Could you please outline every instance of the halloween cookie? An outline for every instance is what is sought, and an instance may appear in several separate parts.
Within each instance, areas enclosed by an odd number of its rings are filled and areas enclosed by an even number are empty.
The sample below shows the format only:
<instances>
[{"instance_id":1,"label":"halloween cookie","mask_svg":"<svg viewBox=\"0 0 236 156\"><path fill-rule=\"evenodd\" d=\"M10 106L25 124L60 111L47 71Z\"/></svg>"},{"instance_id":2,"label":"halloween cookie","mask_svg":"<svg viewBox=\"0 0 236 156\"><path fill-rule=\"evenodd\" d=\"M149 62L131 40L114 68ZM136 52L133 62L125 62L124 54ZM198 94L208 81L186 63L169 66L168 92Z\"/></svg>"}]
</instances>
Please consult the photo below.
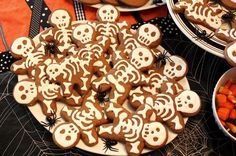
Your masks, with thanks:
<instances>
[{"instance_id":1,"label":"halloween cookie","mask_svg":"<svg viewBox=\"0 0 236 156\"><path fill-rule=\"evenodd\" d=\"M150 117L152 113L151 111L147 114L146 118L143 118L143 116L136 113L131 113L118 104L111 103L107 103L104 108L107 115L113 122L109 124L105 124L98 127L98 133L100 137L108 139L121 141L125 143L126 150L129 155L140 155L144 147L145 146L150 148L155 149L162 147L166 143L167 139L167 130L163 124L159 122L151 121L150 122Z\"/></svg>"}]
</instances>

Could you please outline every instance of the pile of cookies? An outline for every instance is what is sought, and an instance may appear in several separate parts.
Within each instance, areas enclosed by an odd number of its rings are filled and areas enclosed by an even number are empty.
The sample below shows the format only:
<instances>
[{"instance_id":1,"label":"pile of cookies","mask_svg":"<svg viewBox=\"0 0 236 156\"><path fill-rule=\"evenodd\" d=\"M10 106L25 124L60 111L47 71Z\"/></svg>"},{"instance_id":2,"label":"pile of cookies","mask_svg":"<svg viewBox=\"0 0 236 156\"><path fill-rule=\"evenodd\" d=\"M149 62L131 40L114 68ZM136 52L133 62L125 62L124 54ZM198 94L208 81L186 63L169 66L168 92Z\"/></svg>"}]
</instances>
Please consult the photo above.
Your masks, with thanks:
<instances>
[{"instance_id":1,"label":"pile of cookies","mask_svg":"<svg viewBox=\"0 0 236 156\"><path fill-rule=\"evenodd\" d=\"M149 0L137 0L139 1L135 0L137 1L133 0L79 0L79 2L90 5L102 3L109 4L117 6L121 5L125 5L131 7L140 7L146 4Z\"/></svg>"},{"instance_id":2,"label":"pile of cookies","mask_svg":"<svg viewBox=\"0 0 236 156\"><path fill-rule=\"evenodd\" d=\"M193 23L202 25L210 29L214 32L215 36L224 41L228 44L227 45L224 51L224 55L226 59L232 66L236 66L236 23L235 25L236 20L236 16L235 12L236 6L236 1L232 0L179 0L175 5L174 9L177 13L181 13L184 14L187 19ZM214 35L207 35L212 37Z\"/></svg>"},{"instance_id":3,"label":"pile of cookies","mask_svg":"<svg viewBox=\"0 0 236 156\"><path fill-rule=\"evenodd\" d=\"M11 71L19 75L27 75L29 78L21 80L17 83L14 89L13 94L18 103L30 106L40 104L43 113L48 117L53 116L57 109L57 102L60 101L65 105L60 113L64 122L56 126L53 132L53 140L60 147L64 149L72 148L81 140L88 146L93 146L98 144L98 137L123 142L129 155L140 155L144 147L156 149L165 145L168 138L168 129L175 133L183 132L185 124L183 118L195 115L199 112L201 104L199 96L194 92L190 90L185 90L179 82L187 74L188 68L187 64L183 58L175 55L170 55L165 51L161 51L157 49L161 42L161 32L157 26L150 24L144 24L137 31L131 30L130 25L126 22L119 22L119 12L113 5L106 5L97 10L97 21L72 24L71 17L67 11L62 9L56 10L49 16L49 22L52 27L42 32L39 36L40 42L36 46L31 38L21 37L15 40L11 48L11 52L14 58L18 59L11 67ZM125 101L129 101L128 104L129 109L123 106Z\"/></svg>"}]
</instances>

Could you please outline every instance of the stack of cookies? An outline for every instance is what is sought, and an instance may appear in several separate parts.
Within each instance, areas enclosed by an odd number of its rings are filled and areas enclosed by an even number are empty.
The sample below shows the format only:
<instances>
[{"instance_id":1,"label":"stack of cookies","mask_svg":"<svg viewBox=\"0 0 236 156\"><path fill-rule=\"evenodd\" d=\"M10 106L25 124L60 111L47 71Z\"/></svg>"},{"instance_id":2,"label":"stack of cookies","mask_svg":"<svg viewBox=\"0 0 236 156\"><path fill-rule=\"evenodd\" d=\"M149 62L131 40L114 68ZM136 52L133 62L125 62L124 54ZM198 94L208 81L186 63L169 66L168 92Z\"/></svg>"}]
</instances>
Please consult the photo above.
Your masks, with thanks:
<instances>
[{"instance_id":1,"label":"stack of cookies","mask_svg":"<svg viewBox=\"0 0 236 156\"><path fill-rule=\"evenodd\" d=\"M64 122L55 127L53 133L53 140L60 148L67 149L76 146L79 141L83 141L88 146L93 146L98 144L98 138L114 140L124 143L128 154L131 155L140 155L144 147L155 149L162 147L167 143L168 136L167 129L171 130L174 133L181 133L184 129L185 124L183 118L195 115L199 112L201 104L199 96L194 92L186 89L178 82L187 75L188 67L184 59L178 56L169 54L165 51L161 51L156 48L160 45L162 35L158 27L151 24L144 24L137 31L131 30L130 25L124 21L119 23L119 12L113 5L105 5L97 10L97 21L92 21L80 22L76 24L72 24L71 17L67 11L62 9L55 10L49 17L49 22L52 27L42 32L39 36L40 42L36 45L33 40L27 37L21 37L15 40L11 48L11 52L14 58L18 59L11 67L12 72L19 75L27 75L29 78L19 81L16 85L13 92L15 98L18 103L30 106L37 104L40 105L45 116L49 117L54 115L57 110L57 102L62 101L65 107L59 112ZM132 111L123 106L125 101L129 101L128 106Z\"/></svg>"},{"instance_id":2,"label":"stack of cookies","mask_svg":"<svg viewBox=\"0 0 236 156\"><path fill-rule=\"evenodd\" d=\"M222 40L226 42L226 47L224 51L224 55L226 59L232 66L236 66L236 16L235 12L236 6L236 1L232 0L179 0L175 5L174 9L177 13L181 13L184 14L187 19L193 23L202 25L211 30L214 32L215 36ZM208 35L211 36L212 38L212 35Z\"/></svg>"}]
</instances>

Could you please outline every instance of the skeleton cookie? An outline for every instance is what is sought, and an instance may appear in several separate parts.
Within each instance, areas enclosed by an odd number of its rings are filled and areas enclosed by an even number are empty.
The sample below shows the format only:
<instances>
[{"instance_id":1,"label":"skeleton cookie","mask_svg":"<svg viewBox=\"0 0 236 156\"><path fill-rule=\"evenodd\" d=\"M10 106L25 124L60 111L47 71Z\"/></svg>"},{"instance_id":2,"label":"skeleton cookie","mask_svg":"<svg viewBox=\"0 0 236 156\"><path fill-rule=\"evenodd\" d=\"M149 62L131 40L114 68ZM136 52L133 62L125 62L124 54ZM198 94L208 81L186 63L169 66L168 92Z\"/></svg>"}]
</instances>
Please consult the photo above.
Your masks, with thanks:
<instances>
[{"instance_id":1,"label":"skeleton cookie","mask_svg":"<svg viewBox=\"0 0 236 156\"><path fill-rule=\"evenodd\" d=\"M94 80L92 86L94 90L101 92L111 89L109 97L110 101L114 102L115 103L123 104L124 101L127 97L132 86L136 86L142 84L146 84L146 79L142 71L144 71L150 68L151 67L154 60L152 53L149 49L145 48L137 48L130 53L129 59L123 59L119 60L111 70L103 77L97 78L99 79Z\"/></svg>"},{"instance_id":2,"label":"skeleton cookie","mask_svg":"<svg viewBox=\"0 0 236 156\"><path fill-rule=\"evenodd\" d=\"M193 116L197 114L199 112L201 105L200 97L195 93L195 92L186 90L180 92L176 95L165 94L163 93L155 95L145 95L141 98L139 99L141 104L137 109L137 113L146 117L147 112L153 109L157 112L155 114L156 116L156 121L163 121L167 123L172 130L172 131L177 132L177 133L182 131L184 127L184 122L182 116ZM132 106L132 101L131 104Z\"/></svg>"},{"instance_id":3,"label":"skeleton cookie","mask_svg":"<svg viewBox=\"0 0 236 156\"><path fill-rule=\"evenodd\" d=\"M47 67L46 72L50 81L56 82L60 84L62 87L64 96L70 96L73 90L74 90L75 84L79 86L80 92L81 94L85 94L89 89L91 84L92 72L93 68L92 66L94 62L94 55L91 53L83 53L80 55L70 55L66 57L60 62L51 64Z\"/></svg>"},{"instance_id":4,"label":"skeleton cookie","mask_svg":"<svg viewBox=\"0 0 236 156\"><path fill-rule=\"evenodd\" d=\"M13 63L11 67L11 71L17 74L28 74L29 76L33 76L34 74L34 68L37 64L41 62L45 59L46 55L43 43L40 43L36 48L33 41L33 40L27 37L20 37L14 41L11 47L11 53L14 58L19 59L21 59Z\"/></svg>"},{"instance_id":5,"label":"skeleton cookie","mask_svg":"<svg viewBox=\"0 0 236 156\"><path fill-rule=\"evenodd\" d=\"M57 86L59 85L49 83L49 81L45 81L43 84L39 84L37 83L33 80L29 79L24 79L26 80L19 81L14 88L13 93L14 96L16 101L21 104L29 105L30 106L36 104L38 101L40 105L41 105L43 113L47 116L50 115L52 115L53 112L56 112L56 101L57 101L62 98L62 92L60 86Z\"/></svg>"},{"instance_id":6,"label":"skeleton cookie","mask_svg":"<svg viewBox=\"0 0 236 156\"><path fill-rule=\"evenodd\" d=\"M217 29L215 33L216 37L217 37L225 41L230 43L231 42L236 41L236 28L228 29L218 28L220 29Z\"/></svg>"},{"instance_id":7,"label":"skeleton cookie","mask_svg":"<svg viewBox=\"0 0 236 156\"><path fill-rule=\"evenodd\" d=\"M91 25L86 24L82 24L75 27L75 29L73 31L73 38L74 42L78 45L79 48L77 48L74 46L73 46L69 49L69 53L71 53L75 55L81 55L82 53L86 54L87 53L93 53L95 61L93 65L93 70L98 76L102 76L106 73L111 69L110 66L105 57L105 53L106 53L110 45L110 40L108 37L104 36L99 37L99 39L100 40L96 41L96 33L94 29Z\"/></svg>"},{"instance_id":8,"label":"skeleton cookie","mask_svg":"<svg viewBox=\"0 0 236 156\"><path fill-rule=\"evenodd\" d=\"M109 118L113 120L113 123L107 124L102 125L98 127L98 133L100 137L107 139L116 140L124 142L125 144L128 155L140 155L144 147L145 146L150 148L155 149L162 147L166 143L167 139L167 131L165 127L162 123L153 121L151 123L150 118L152 111L150 111L146 117L147 118L143 118L143 116L136 113L131 113L126 110L121 106L117 104L111 103L107 103L104 108L105 111L108 117Z\"/></svg>"},{"instance_id":9,"label":"skeleton cookie","mask_svg":"<svg viewBox=\"0 0 236 156\"><path fill-rule=\"evenodd\" d=\"M156 47L160 44L162 36L161 32L159 28L152 24L144 24L139 28L135 34L131 33L129 29L122 29L120 34L119 36L121 43L120 48L128 55L133 50L138 47L145 47L152 48Z\"/></svg>"},{"instance_id":10,"label":"skeleton cookie","mask_svg":"<svg viewBox=\"0 0 236 156\"><path fill-rule=\"evenodd\" d=\"M167 93L172 95L176 95L177 94L181 91L183 90L183 88L178 82L171 79L167 77L161 73L157 70L149 70L147 75L146 76L148 84L149 85L141 86L132 89L129 94L129 100L133 107L136 108L143 104L143 100L145 96L150 95L155 95L161 93Z\"/></svg>"},{"instance_id":11,"label":"skeleton cookie","mask_svg":"<svg viewBox=\"0 0 236 156\"><path fill-rule=\"evenodd\" d=\"M61 114L62 118L67 122L56 127L53 133L53 138L54 142L62 148L65 149L73 147L77 144L80 138L81 136L81 138L86 145L91 146L96 145L98 142L98 136L96 131L96 127L102 124L107 123L107 119L105 114L104 114L102 109L96 101L94 100L95 92L91 91L85 96L85 97L81 108L77 109L68 107L65 106L61 111Z\"/></svg>"},{"instance_id":12,"label":"skeleton cookie","mask_svg":"<svg viewBox=\"0 0 236 156\"><path fill-rule=\"evenodd\" d=\"M117 48L119 42L118 39L118 35L120 31L120 29L125 28L129 28L129 25L125 21L121 23L119 22L118 22L120 14L117 8L111 5L105 5L100 8L99 8L97 12L97 16L98 22L97 22L95 27L98 34L99 35L103 36L107 36L109 37L111 41L111 46L110 44L111 51L115 51Z\"/></svg>"},{"instance_id":13,"label":"skeleton cookie","mask_svg":"<svg viewBox=\"0 0 236 156\"><path fill-rule=\"evenodd\" d=\"M72 19L69 13L66 10L60 9L53 11L52 13L49 17L49 22L53 27L46 30L40 35L40 39L43 41L56 43L55 44L60 52L57 55L59 58L65 56L67 53L68 48L71 46L72 42L71 35L72 37L71 22Z\"/></svg>"},{"instance_id":14,"label":"skeleton cookie","mask_svg":"<svg viewBox=\"0 0 236 156\"><path fill-rule=\"evenodd\" d=\"M219 4L214 5L210 5L208 4L208 0L179 0L175 5L174 10L179 13L183 13L187 19L194 23L200 24L209 28L210 29L215 30L219 28L222 24L221 18L221 14L220 14L223 10Z\"/></svg>"}]
</instances>

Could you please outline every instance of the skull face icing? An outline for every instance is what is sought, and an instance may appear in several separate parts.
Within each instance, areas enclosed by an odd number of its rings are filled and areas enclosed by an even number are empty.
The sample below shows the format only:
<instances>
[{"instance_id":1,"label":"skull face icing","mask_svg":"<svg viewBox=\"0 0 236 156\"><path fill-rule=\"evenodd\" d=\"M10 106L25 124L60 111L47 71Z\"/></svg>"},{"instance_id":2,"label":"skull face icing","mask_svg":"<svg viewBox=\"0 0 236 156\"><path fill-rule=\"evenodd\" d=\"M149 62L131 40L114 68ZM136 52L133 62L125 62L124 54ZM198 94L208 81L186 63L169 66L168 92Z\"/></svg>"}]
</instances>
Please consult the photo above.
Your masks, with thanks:
<instances>
[{"instance_id":1,"label":"skull face icing","mask_svg":"<svg viewBox=\"0 0 236 156\"><path fill-rule=\"evenodd\" d=\"M37 92L37 88L34 82L30 81L25 81L27 80L19 82L18 82L15 87L13 93L14 96L17 102L21 104L28 104L33 103L36 99L38 94Z\"/></svg>"},{"instance_id":2,"label":"skull face icing","mask_svg":"<svg viewBox=\"0 0 236 156\"><path fill-rule=\"evenodd\" d=\"M142 133L142 137L145 141L146 144L150 146L154 146L157 147L165 143L166 141L166 137L161 137L163 136L167 136L167 132L166 129L161 123L157 122L150 122L152 123L148 123L144 124L143 130Z\"/></svg>"},{"instance_id":3,"label":"skull face icing","mask_svg":"<svg viewBox=\"0 0 236 156\"><path fill-rule=\"evenodd\" d=\"M54 80L54 82L57 78L62 72L61 73L61 68L59 64L52 64L48 66L46 70L46 74L47 74L50 80Z\"/></svg>"},{"instance_id":4,"label":"skull face icing","mask_svg":"<svg viewBox=\"0 0 236 156\"><path fill-rule=\"evenodd\" d=\"M166 61L166 66L165 64L163 74L169 78L174 79L179 79L183 77L187 72L187 65L185 61L180 57L176 56L172 55L174 56L170 56L170 60L172 61Z\"/></svg>"},{"instance_id":5,"label":"skull face icing","mask_svg":"<svg viewBox=\"0 0 236 156\"><path fill-rule=\"evenodd\" d=\"M75 125L72 123L64 123L60 125L55 129L55 131L53 133L53 139L55 143L64 149L70 148L74 146L79 140L79 135L78 137L79 131L79 130L76 125Z\"/></svg>"},{"instance_id":6,"label":"skull face icing","mask_svg":"<svg viewBox=\"0 0 236 156\"><path fill-rule=\"evenodd\" d=\"M137 69L141 69L145 68L149 66L153 63L154 59L154 58L151 51L149 49L145 48L136 48L131 54L131 61L130 61L132 65L134 65Z\"/></svg>"},{"instance_id":7,"label":"skull face icing","mask_svg":"<svg viewBox=\"0 0 236 156\"><path fill-rule=\"evenodd\" d=\"M92 27L92 26L85 24L81 25L80 25L76 27L73 31L73 37L75 41L80 42L83 44L85 44L93 40L94 40L95 32L93 28Z\"/></svg>"},{"instance_id":8,"label":"skull face icing","mask_svg":"<svg viewBox=\"0 0 236 156\"><path fill-rule=\"evenodd\" d=\"M34 49L33 41L30 39L26 37L21 37L17 39L13 42L11 49L14 54L22 57L27 57L29 53L32 53Z\"/></svg>"},{"instance_id":9,"label":"skull face icing","mask_svg":"<svg viewBox=\"0 0 236 156\"><path fill-rule=\"evenodd\" d=\"M141 26L138 30L138 38L137 36L138 41L146 46L149 46L160 39L161 35L161 33L159 29L154 25L150 24L145 24Z\"/></svg>"},{"instance_id":10,"label":"skull face icing","mask_svg":"<svg viewBox=\"0 0 236 156\"><path fill-rule=\"evenodd\" d=\"M114 6L110 5L105 5L99 9L97 13L98 15L99 20L105 22L114 22L118 19L119 15L119 12L118 11Z\"/></svg>"},{"instance_id":11,"label":"skull face icing","mask_svg":"<svg viewBox=\"0 0 236 156\"><path fill-rule=\"evenodd\" d=\"M59 29L63 29L68 28L71 22L71 17L68 13L67 11L63 10L59 9L61 10L57 10L52 13L50 17L50 23L51 23Z\"/></svg>"},{"instance_id":12,"label":"skull face icing","mask_svg":"<svg viewBox=\"0 0 236 156\"><path fill-rule=\"evenodd\" d=\"M201 103L200 98L195 92L186 90L182 92L175 98L176 107L177 105L177 110L187 115L190 114L195 114L199 111Z\"/></svg>"}]
</instances>

